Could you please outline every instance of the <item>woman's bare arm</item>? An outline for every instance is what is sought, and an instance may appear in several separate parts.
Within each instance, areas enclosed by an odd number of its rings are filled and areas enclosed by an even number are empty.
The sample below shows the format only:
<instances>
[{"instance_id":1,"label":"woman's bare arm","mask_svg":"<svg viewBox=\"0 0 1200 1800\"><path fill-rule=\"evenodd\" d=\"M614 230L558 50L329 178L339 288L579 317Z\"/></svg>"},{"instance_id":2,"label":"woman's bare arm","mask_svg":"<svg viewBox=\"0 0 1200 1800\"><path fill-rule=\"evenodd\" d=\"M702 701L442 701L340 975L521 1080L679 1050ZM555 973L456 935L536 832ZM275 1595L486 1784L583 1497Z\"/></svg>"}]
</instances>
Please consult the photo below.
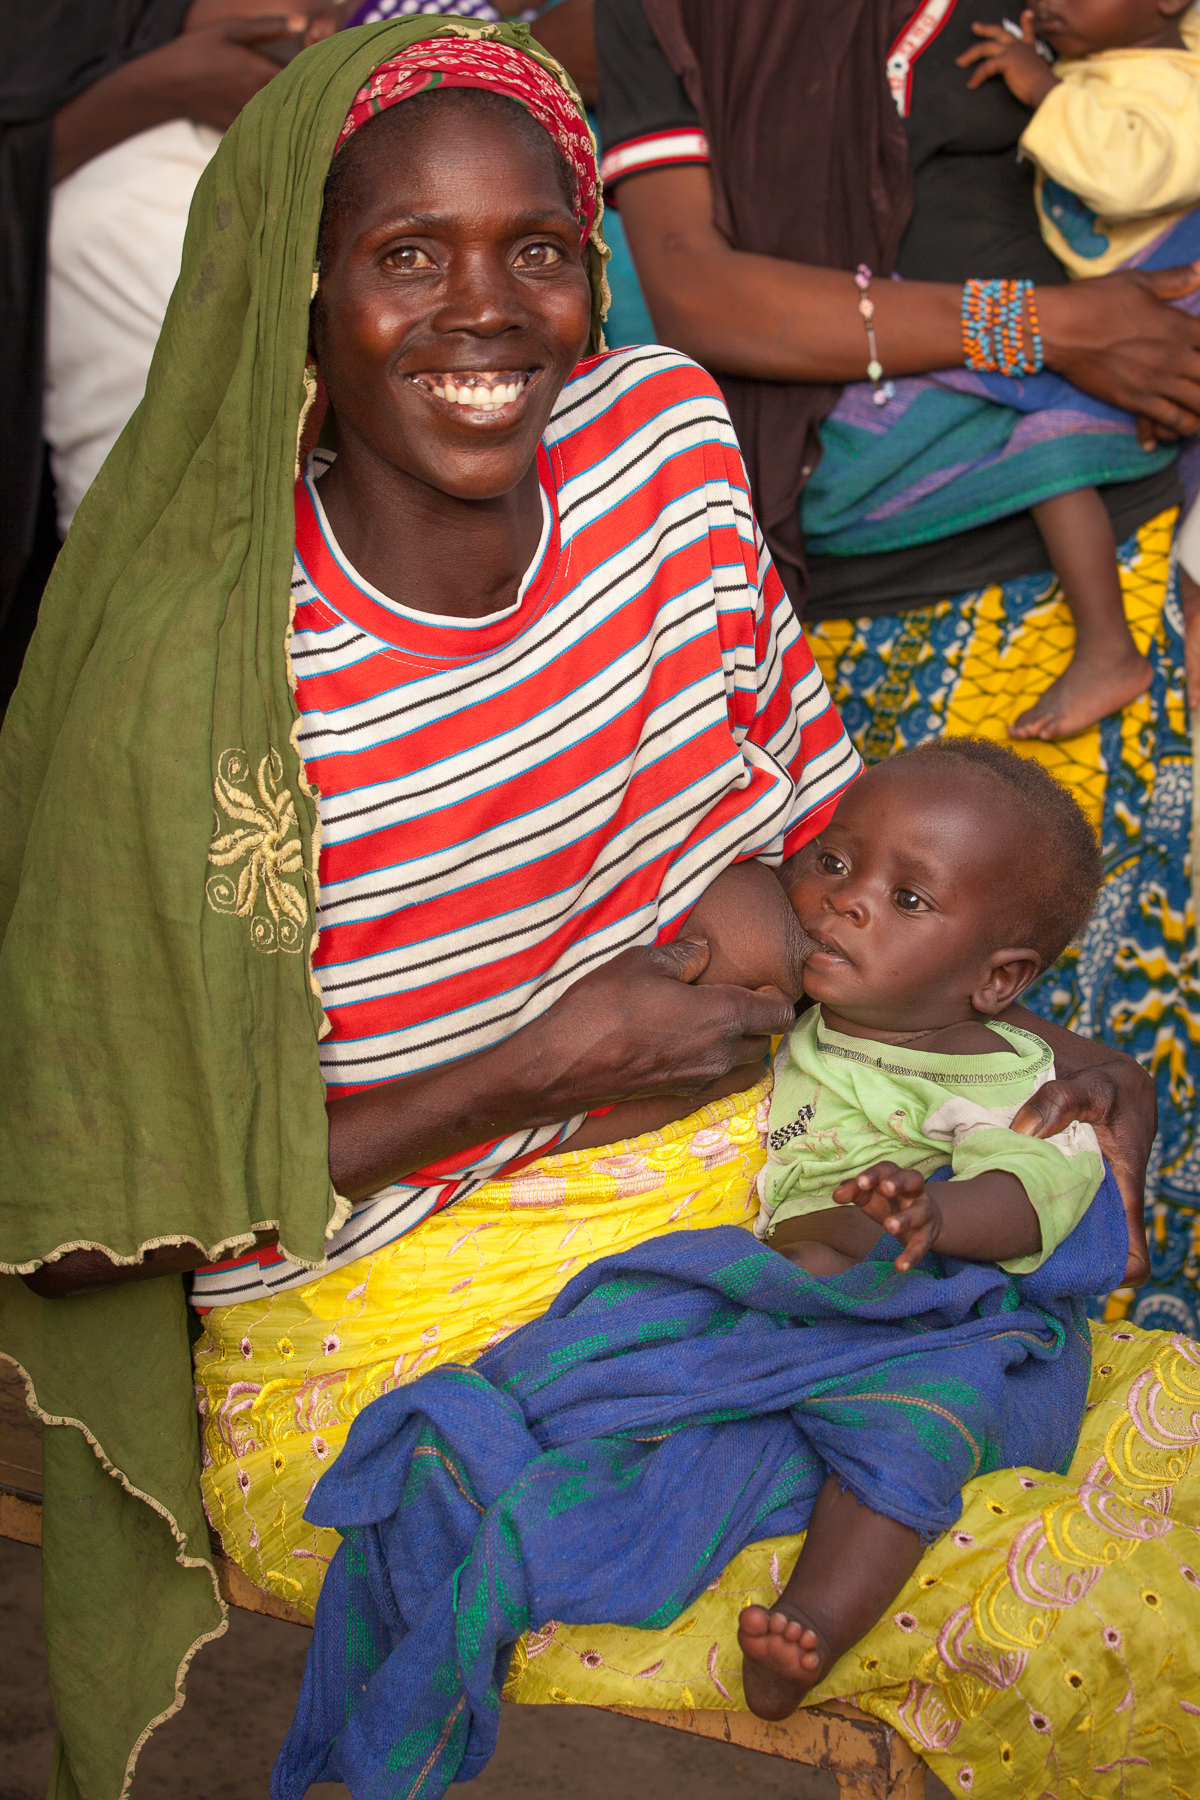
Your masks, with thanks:
<instances>
[{"instance_id":1,"label":"woman's bare arm","mask_svg":"<svg viewBox=\"0 0 1200 1800\"><path fill-rule=\"evenodd\" d=\"M629 950L582 978L540 1017L492 1048L423 1073L328 1102L330 1179L339 1193L353 1200L370 1194L440 1157L522 1129L558 1123L571 1115L633 1096L701 1095L730 1070L763 1064L771 1036L787 1029L794 1015L790 1001L775 989L756 992L733 984L697 985L710 957L704 944L680 942ZM206 1259L199 1249L183 1246L150 1253L143 1263L120 1269L97 1251L73 1252L25 1277L28 1286L45 1297L73 1294L194 1268Z\"/></svg>"},{"instance_id":2,"label":"woman's bare arm","mask_svg":"<svg viewBox=\"0 0 1200 1800\"><path fill-rule=\"evenodd\" d=\"M181 33L177 38L118 67L61 108L54 118L54 180L58 182L94 157L134 135L175 118L187 118L225 130L247 102L278 73L280 65L252 47L305 31L309 21L303 12L277 15L228 19Z\"/></svg>"},{"instance_id":3,"label":"woman's bare arm","mask_svg":"<svg viewBox=\"0 0 1200 1800\"><path fill-rule=\"evenodd\" d=\"M619 206L652 318L661 337L715 372L788 382L842 383L864 379L868 352L851 274L733 249L713 224L711 176L704 166L645 171L620 182ZM1037 301L1047 364L1089 393L1151 420L1167 433L1188 433L1200 427L1200 322L1163 303L1200 288L1200 271L1190 268L1148 275L1130 272L1038 290ZM910 375L962 364L959 285L877 280L871 286L880 359L888 376Z\"/></svg>"}]
</instances>

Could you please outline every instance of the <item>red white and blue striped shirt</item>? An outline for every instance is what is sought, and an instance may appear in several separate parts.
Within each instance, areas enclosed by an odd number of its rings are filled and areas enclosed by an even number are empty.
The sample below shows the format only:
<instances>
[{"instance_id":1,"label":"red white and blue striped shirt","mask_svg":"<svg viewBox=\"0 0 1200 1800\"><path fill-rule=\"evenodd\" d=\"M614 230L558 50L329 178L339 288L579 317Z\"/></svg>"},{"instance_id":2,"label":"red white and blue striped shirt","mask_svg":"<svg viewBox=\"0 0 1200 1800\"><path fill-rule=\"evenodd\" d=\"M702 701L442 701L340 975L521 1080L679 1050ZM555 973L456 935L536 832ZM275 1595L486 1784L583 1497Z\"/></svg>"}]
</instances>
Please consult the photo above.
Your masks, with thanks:
<instances>
[{"instance_id":1,"label":"red white and blue striped shirt","mask_svg":"<svg viewBox=\"0 0 1200 1800\"><path fill-rule=\"evenodd\" d=\"M329 1090L343 1094L428 1069L495 1044L544 1012L575 980L629 946L670 939L717 874L744 857L777 864L819 831L859 766L759 535L734 434L716 384L687 358L658 345L587 359L563 389L539 452L544 531L513 606L469 621L404 608L368 585L345 560L328 526L310 473L298 486L292 658L302 719L299 743L321 815L319 942L314 964L331 1030L320 1049ZM441 1158L360 1204L328 1245L331 1267L383 1246L438 1208L552 1150L582 1123L583 1114ZM194 1300L205 1307L256 1297L313 1278L270 1249L196 1276Z\"/></svg>"}]
</instances>

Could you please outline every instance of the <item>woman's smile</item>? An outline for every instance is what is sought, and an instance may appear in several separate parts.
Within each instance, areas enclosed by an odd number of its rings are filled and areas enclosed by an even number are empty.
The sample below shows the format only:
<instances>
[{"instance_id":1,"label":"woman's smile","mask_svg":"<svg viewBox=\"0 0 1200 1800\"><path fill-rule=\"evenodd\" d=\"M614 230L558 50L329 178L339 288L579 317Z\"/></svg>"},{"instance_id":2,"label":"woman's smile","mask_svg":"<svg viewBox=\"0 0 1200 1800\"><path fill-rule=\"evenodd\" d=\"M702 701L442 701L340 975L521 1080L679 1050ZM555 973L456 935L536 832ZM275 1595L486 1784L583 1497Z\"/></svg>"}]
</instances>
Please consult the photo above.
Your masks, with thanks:
<instances>
[{"instance_id":1,"label":"woman's smile","mask_svg":"<svg viewBox=\"0 0 1200 1800\"><path fill-rule=\"evenodd\" d=\"M529 388L540 372L536 369L494 371L461 370L416 372L407 378L442 408L449 408L467 423L498 422L509 423L515 421L523 411Z\"/></svg>"}]
</instances>

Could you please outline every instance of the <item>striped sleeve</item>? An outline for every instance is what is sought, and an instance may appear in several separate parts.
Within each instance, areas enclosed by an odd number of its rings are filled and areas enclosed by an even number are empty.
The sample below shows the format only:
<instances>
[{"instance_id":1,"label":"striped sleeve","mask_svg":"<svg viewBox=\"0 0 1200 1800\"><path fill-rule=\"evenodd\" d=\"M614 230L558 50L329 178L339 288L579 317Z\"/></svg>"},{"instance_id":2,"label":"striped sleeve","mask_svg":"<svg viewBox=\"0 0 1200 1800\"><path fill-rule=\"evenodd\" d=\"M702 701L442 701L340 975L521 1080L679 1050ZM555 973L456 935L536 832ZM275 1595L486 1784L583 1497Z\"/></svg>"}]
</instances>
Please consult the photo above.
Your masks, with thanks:
<instances>
[{"instance_id":1,"label":"striped sleeve","mask_svg":"<svg viewBox=\"0 0 1200 1800\"><path fill-rule=\"evenodd\" d=\"M861 759L848 737L780 579L763 546L763 574L756 625L756 711L748 738L790 774L796 792L781 846L779 860L786 859L820 833L832 815L845 788L862 771Z\"/></svg>"}]
</instances>

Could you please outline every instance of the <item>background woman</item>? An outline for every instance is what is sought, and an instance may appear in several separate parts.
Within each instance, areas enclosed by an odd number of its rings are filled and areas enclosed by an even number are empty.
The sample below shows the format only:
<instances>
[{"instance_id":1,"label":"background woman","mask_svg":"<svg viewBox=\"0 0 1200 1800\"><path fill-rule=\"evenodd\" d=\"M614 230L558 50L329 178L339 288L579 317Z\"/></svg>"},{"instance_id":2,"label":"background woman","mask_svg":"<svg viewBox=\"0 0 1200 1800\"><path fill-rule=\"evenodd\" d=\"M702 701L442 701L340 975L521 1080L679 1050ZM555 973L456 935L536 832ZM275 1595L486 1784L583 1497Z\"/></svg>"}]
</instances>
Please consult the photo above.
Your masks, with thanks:
<instances>
[{"instance_id":1,"label":"background woman","mask_svg":"<svg viewBox=\"0 0 1200 1800\"><path fill-rule=\"evenodd\" d=\"M1029 512L919 546L869 555L804 557L799 498L821 455L817 429L846 382L862 381L870 354L852 271L867 264L882 374L891 378L962 365L961 286L929 281L931 267L963 280L1033 274L1047 365L1086 392L1140 416L1144 435L1194 432L1200 413L1200 324L1163 302L1196 290L1195 271L1138 273L1068 284L1037 229L1030 165L1016 158L1028 111L995 79L973 93L955 59L975 41L973 22L998 18L988 0L861 0L831 9L799 0L710 9L697 0L598 0L597 22L605 183L615 192L658 333L717 372L745 455L763 528L851 737L868 762L940 733L980 733L1004 742L1009 726L1066 667L1073 635ZM1112 1297L1110 1314L1195 1334L1200 1328L1200 1276L1194 1248L1200 1185L1195 1129L1199 1003L1188 875L1191 763L1184 694L1182 619L1168 561L1180 487L1173 467L1102 490L1115 528L1127 617L1154 674L1148 694L1076 738L1027 748L1078 795L1102 834L1108 878L1101 906L1079 949L1031 992L1033 1009L1136 1055L1158 1078L1162 1125L1150 1177L1152 1281Z\"/></svg>"}]
</instances>

